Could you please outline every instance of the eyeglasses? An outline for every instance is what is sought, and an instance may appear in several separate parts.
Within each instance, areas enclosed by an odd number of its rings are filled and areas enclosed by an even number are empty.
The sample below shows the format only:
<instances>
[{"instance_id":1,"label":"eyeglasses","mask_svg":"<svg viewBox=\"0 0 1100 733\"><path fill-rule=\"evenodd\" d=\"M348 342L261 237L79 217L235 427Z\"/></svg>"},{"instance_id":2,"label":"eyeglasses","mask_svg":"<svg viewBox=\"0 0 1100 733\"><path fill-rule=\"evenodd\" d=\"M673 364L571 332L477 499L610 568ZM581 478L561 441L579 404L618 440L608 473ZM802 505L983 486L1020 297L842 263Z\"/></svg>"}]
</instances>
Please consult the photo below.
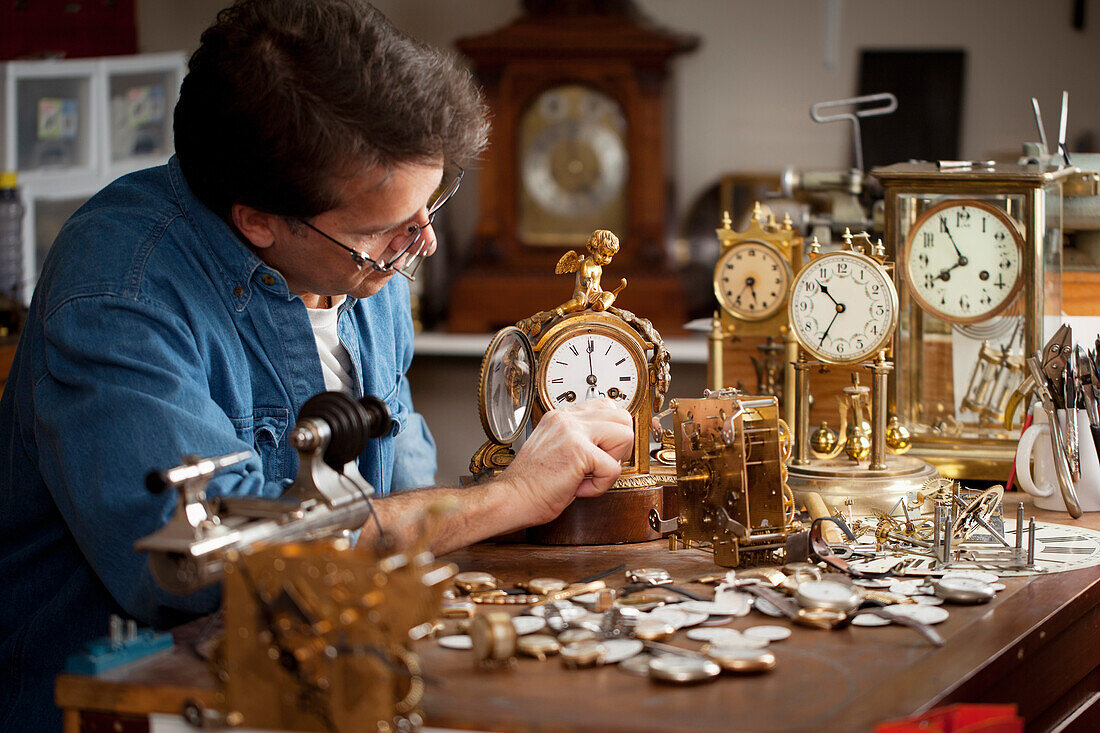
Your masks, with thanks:
<instances>
[{"instance_id":1,"label":"eyeglasses","mask_svg":"<svg viewBox=\"0 0 1100 733\"><path fill-rule=\"evenodd\" d=\"M382 260L376 260L334 238L303 218L297 218L300 222L318 234L350 253L354 262L360 268L369 263L374 270L382 272L395 271L409 280L414 282L418 270L424 259L423 254L430 246L433 241L425 232L431 227L437 212L458 190L465 172L461 167L455 166L456 172L448 182L440 185L429 200L427 206L427 221L422 224L409 224L406 230L396 237L389 248L395 249L396 253L388 263ZM395 266L404 259L403 264L399 267Z\"/></svg>"}]
</instances>

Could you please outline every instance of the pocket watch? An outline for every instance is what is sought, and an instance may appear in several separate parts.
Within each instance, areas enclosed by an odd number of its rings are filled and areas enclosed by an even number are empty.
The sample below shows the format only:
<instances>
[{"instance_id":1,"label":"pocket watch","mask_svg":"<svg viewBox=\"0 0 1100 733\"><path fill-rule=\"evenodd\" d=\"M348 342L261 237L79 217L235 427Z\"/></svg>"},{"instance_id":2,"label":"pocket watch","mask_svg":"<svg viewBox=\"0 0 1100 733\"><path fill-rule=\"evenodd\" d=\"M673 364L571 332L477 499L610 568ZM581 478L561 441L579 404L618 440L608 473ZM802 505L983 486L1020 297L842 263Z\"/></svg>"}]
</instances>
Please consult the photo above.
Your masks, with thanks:
<instances>
[{"instance_id":1,"label":"pocket watch","mask_svg":"<svg viewBox=\"0 0 1100 733\"><path fill-rule=\"evenodd\" d=\"M959 604L978 604L987 602L993 599L995 595L994 587L989 583L973 578L955 576L957 577L943 577L933 582L933 589L936 596L948 602Z\"/></svg>"},{"instance_id":2,"label":"pocket watch","mask_svg":"<svg viewBox=\"0 0 1100 733\"><path fill-rule=\"evenodd\" d=\"M985 320L1003 311L1013 300L1022 287L1022 271L1024 244L1019 225L1000 209L985 201L973 199L943 201L928 208L915 221L906 238L902 255L904 281L911 296L922 309L948 323L974 323Z\"/></svg>"},{"instance_id":3,"label":"pocket watch","mask_svg":"<svg viewBox=\"0 0 1100 733\"><path fill-rule=\"evenodd\" d=\"M510 614L503 611L491 611L475 616L470 624L469 633L475 658L480 666L497 666L510 663L515 657L517 642L517 633Z\"/></svg>"},{"instance_id":4,"label":"pocket watch","mask_svg":"<svg viewBox=\"0 0 1100 733\"><path fill-rule=\"evenodd\" d=\"M789 304L789 313L793 334L804 350L820 361L832 364L851 364L865 360L887 347L897 323L898 301L897 292L884 266L868 255L846 249L814 257L798 274L793 284Z\"/></svg>"},{"instance_id":5,"label":"pocket watch","mask_svg":"<svg viewBox=\"0 0 1100 733\"><path fill-rule=\"evenodd\" d=\"M807 581L799 584L795 592L794 597L800 608L805 609L834 611L847 614L856 610L860 605L862 598L860 591L856 586L833 580L824 579Z\"/></svg>"}]
</instances>

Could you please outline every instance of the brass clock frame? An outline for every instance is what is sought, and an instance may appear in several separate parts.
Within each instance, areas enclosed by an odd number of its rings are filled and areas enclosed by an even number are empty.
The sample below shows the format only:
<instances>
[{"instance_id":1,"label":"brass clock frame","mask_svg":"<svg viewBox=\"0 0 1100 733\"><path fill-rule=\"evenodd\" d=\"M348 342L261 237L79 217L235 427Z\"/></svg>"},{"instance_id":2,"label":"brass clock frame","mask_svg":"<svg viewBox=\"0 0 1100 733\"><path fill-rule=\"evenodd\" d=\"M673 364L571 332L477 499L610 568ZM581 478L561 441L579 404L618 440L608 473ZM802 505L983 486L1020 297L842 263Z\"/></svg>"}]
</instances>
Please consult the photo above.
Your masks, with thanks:
<instances>
[{"instance_id":1,"label":"brass clock frame","mask_svg":"<svg viewBox=\"0 0 1100 733\"><path fill-rule=\"evenodd\" d=\"M900 278L907 288L909 295L919 307L941 320L948 323L969 324L978 323L994 317L1005 311L1015 300L1023 286L1024 240L1019 223L1010 218L1003 210L979 199L950 199L940 202L924 210L910 226L903 245L898 256ZM996 308L974 317L963 318L944 312L930 302L921 294L917 283L913 281L912 274L909 270L909 258L915 237L925 223L941 212L960 207L968 207L980 210L991 215L1004 225L1013 239L1020 265L1017 277L1009 293Z\"/></svg>"},{"instance_id":2,"label":"brass clock frame","mask_svg":"<svg viewBox=\"0 0 1100 733\"><path fill-rule=\"evenodd\" d=\"M803 259L803 238L793 227L789 216L780 224L772 215L764 216L761 204L756 202L749 223L743 231L733 229L729 211L723 212L722 226L715 230L721 246L721 253L716 263L713 278L715 296L719 306L712 321L712 328L708 338L708 388L718 390L731 386L726 384L727 364L726 348L742 337L774 338L783 344L784 357L783 394L793 395L793 372L789 365L797 358L797 346L790 334L787 309L791 285ZM758 243L778 255L789 269L788 288L779 306L772 312L761 318L748 318L726 307L720 294L719 280L722 266L730 253L749 242ZM793 423L793 399L782 399L782 414L787 423Z\"/></svg>"},{"instance_id":3,"label":"brass clock frame","mask_svg":"<svg viewBox=\"0 0 1100 733\"><path fill-rule=\"evenodd\" d=\"M566 315L541 333L533 343L537 364L535 386L538 399L533 412L533 420L535 424L546 414L556 408L545 384L549 356L561 345L570 339L589 333L597 333L612 338L624 346L634 361L640 378L634 396L626 409L633 417L634 431L634 445L631 455L623 464L623 475L644 474L649 472L649 442L650 424L655 410L663 403L664 391L655 388L659 381L656 364L647 359L646 353L654 346L617 314L624 312L614 307L604 312L585 311ZM662 341L659 349L665 349Z\"/></svg>"},{"instance_id":4,"label":"brass clock frame","mask_svg":"<svg viewBox=\"0 0 1100 733\"><path fill-rule=\"evenodd\" d=\"M494 360L493 356L508 337L514 334L518 336L531 366L536 366L533 348L527 335L521 330L513 326L502 329L494 335L483 357L480 368L478 386L478 399L479 415L483 429L488 437L500 444L511 444L521 435L530 419L534 401L534 371L527 372L527 388L528 400L523 412L523 416L515 430L509 435L498 435L489 416L487 385L490 374L489 369ZM505 377L510 381L517 378L522 379L522 375L510 374Z\"/></svg>"},{"instance_id":5,"label":"brass clock frame","mask_svg":"<svg viewBox=\"0 0 1100 733\"><path fill-rule=\"evenodd\" d=\"M941 167L935 162L901 163L872 170L872 174L883 184L885 200L885 243L895 252L903 251L908 234L922 212L943 201L986 201L1018 220L1023 242L1020 294L1008 304L1018 303L1024 355L1033 353L1044 344L1044 313L1061 314L1061 242L1063 185L1080 171L1075 168L1053 168L1040 165L997 164L993 166ZM892 381L893 399L899 418L912 432L912 454L933 463L943 476L955 479L1003 480L1011 470L1018 436L994 425L958 421L962 395L954 394L950 412L941 418L929 412L941 402L925 385L938 358L936 343L944 338L933 330L941 319L920 307L906 287L900 289L900 331L895 358L897 366Z\"/></svg>"},{"instance_id":6,"label":"brass clock frame","mask_svg":"<svg viewBox=\"0 0 1100 733\"><path fill-rule=\"evenodd\" d=\"M624 346L632 359L638 376L638 383L633 396L624 409L633 414L639 407L641 402L646 401L649 381L644 340L632 329L624 329L616 320L594 313L585 315L581 324L571 323L569 319L563 320L546 332L536 348L538 353L546 356L537 360L535 383L537 393L545 412L556 408L547 386L547 374L550 364L550 358L568 341L585 334L598 334L610 338Z\"/></svg>"}]
</instances>

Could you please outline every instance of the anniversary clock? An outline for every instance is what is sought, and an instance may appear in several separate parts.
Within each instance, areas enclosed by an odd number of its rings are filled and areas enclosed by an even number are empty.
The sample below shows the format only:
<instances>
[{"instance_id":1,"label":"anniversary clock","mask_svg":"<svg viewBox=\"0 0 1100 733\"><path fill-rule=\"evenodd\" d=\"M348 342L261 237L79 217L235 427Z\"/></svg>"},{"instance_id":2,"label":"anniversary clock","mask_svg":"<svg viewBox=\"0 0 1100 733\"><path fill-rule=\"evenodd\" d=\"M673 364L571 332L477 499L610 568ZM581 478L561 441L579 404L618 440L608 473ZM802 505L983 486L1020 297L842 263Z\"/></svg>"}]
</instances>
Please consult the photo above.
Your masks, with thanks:
<instances>
[{"instance_id":1,"label":"anniversary clock","mask_svg":"<svg viewBox=\"0 0 1100 733\"><path fill-rule=\"evenodd\" d=\"M480 208L469 265L456 280L449 301L449 330L488 332L517 321L552 299L559 286L550 274L559 253L598 228L614 230L624 241L617 262L635 274L625 305L641 297L660 328L680 328L687 319L679 278L663 269L668 222L667 139L669 64L675 55L694 49L697 39L656 28L627 1L569 0L553 2L526 0L522 17L509 25L483 35L459 39L456 47L471 60L493 117L490 146L479 174Z\"/></svg>"},{"instance_id":2,"label":"anniversary clock","mask_svg":"<svg viewBox=\"0 0 1100 733\"><path fill-rule=\"evenodd\" d=\"M793 375L788 365L796 358L795 342L789 331L786 306L795 268L800 267L802 258L802 238L793 228L789 218L778 224L773 216L764 217L757 202L746 230L740 232L732 229L729 213L725 211L721 227L715 230L722 248L713 275L714 292L719 308L713 321L709 339L708 386L715 390L727 387L725 375L739 371L734 362L739 352L755 344L759 353L751 357L758 381L755 393L776 395L781 400L784 418L793 423L793 404L783 396L791 394ZM743 343L741 349L733 348L733 342Z\"/></svg>"},{"instance_id":3,"label":"anniversary clock","mask_svg":"<svg viewBox=\"0 0 1100 733\"><path fill-rule=\"evenodd\" d=\"M528 530L528 540L556 544L598 544L644 540L659 537L648 525L649 510L665 511L665 497L675 480L650 473L649 439L653 415L660 410L670 380L669 355L659 334L648 320L613 305L627 284L624 278L613 291L604 290L601 283L602 271L619 248L618 239L610 231L596 230L587 241L587 256L571 251L559 258L557 274L575 273L573 297L559 305L539 312L496 334L483 360L479 392L479 409L489 440L473 455L470 472L477 478L490 477L505 469L514 455L512 449L530 420L532 426L550 411L594 399L608 398L631 415L634 431L634 448L622 462L622 474L615 486L601 497L575 500L559 518L544 526Z\"/></svg>"},{"instance_id":4,"label":"anniversary clock","mask_svg":"<svg viewBox=\"0 0 1100 733\"><path fill-rule=\"evenodd\" d=\"M946 477L1003 481L1010 471L1018 436L1003 428L1001 417L1007 399L1026 376L1023 360L1042 346L1061 322L1062 186L1078 169L1010 164L962 166L955 163L918 162L893 165L872 171L885 188L885 236L888 249L896 253L900 332L897 351L894 398L899 419L912 430L912 454L928 459Z\"/></svg>"},{"instance_id":5,"label":"anniversary clock","mask_svg":"<svg viewBox=\"0 0 1100 733\"><path fill-rule=\"evenodd\" d=\"M789 469L789 483L794 494L804 501L813 493L832 509L846 505L888 511L898 498L936 475L930 464L904 454L909 448L896 427L887 423L888 379L895 366L888 358L897 326L899 299L881 240L874 244L866 233L854 236L846 231L842 250L823 254L815 238L809 248L808 261L794 278L788 305L791 332L800 348L795 364L794 448ZM824 424L811 439L809 426L810 374L831 366L859 366L851 374L852 382L839 401L840 436L831 442L820 439L828 431ZM870 372L870 386L860 385L859 372Z\"/></svg>"}]
</instances>

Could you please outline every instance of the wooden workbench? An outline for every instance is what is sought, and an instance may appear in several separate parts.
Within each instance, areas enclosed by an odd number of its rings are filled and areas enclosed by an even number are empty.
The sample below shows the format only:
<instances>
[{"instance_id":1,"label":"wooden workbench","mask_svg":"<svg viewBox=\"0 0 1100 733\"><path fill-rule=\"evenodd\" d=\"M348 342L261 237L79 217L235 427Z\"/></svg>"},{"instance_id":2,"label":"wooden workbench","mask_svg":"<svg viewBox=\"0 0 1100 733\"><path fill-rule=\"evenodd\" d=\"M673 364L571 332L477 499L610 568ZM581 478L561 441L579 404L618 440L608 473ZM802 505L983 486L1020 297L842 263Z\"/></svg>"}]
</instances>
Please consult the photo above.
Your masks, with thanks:
<instances>
[{"instance_id":1,"label":"wooden workbench","mask_svg":"<svg viewBox=\"0 0 1100 733\"><path fill-rule=\"evenodd\" d=\"M1074 730L1100 730L1100 617L1100 567L1003 581L1008 586L990 604L973 607L947 606L952 616L937 628L948 644L936 649L912 630L896 626L820 631L794 626L792 638L771 645L779 663L772 673L755 677L727 677L689 688L670 686L624 674L614 667L567 672L557 660L521 659L513 670L474 670L471 653L444 649L429 639L414 645L431 680L423 704L427 726L499 731L868 731L881 721L907 716L953 702L1013 702L1032 730L1050 730L1075 713ZM145 730L143 719L149 712L179 713L187 699L216 708L214 680L196 656L179 649L96 677L59 676L55 699L66 712L66 730L90 729L92 723L108 723L102 730ZM448 556L464 570L488 570L508 583L543 575L575 580L617 565L666 567L680 583L715 568L706 552L695 550L668 552L666 542L582 548L482 544ZM1063 514L1035 511L1039 520L1100 529L1100 514L1088 514L1076 522ZM737 628L777 622L754 613L730 623ZM673 642L692 649L700 646L679 632Z\"/></svg>"}]
</instances>

